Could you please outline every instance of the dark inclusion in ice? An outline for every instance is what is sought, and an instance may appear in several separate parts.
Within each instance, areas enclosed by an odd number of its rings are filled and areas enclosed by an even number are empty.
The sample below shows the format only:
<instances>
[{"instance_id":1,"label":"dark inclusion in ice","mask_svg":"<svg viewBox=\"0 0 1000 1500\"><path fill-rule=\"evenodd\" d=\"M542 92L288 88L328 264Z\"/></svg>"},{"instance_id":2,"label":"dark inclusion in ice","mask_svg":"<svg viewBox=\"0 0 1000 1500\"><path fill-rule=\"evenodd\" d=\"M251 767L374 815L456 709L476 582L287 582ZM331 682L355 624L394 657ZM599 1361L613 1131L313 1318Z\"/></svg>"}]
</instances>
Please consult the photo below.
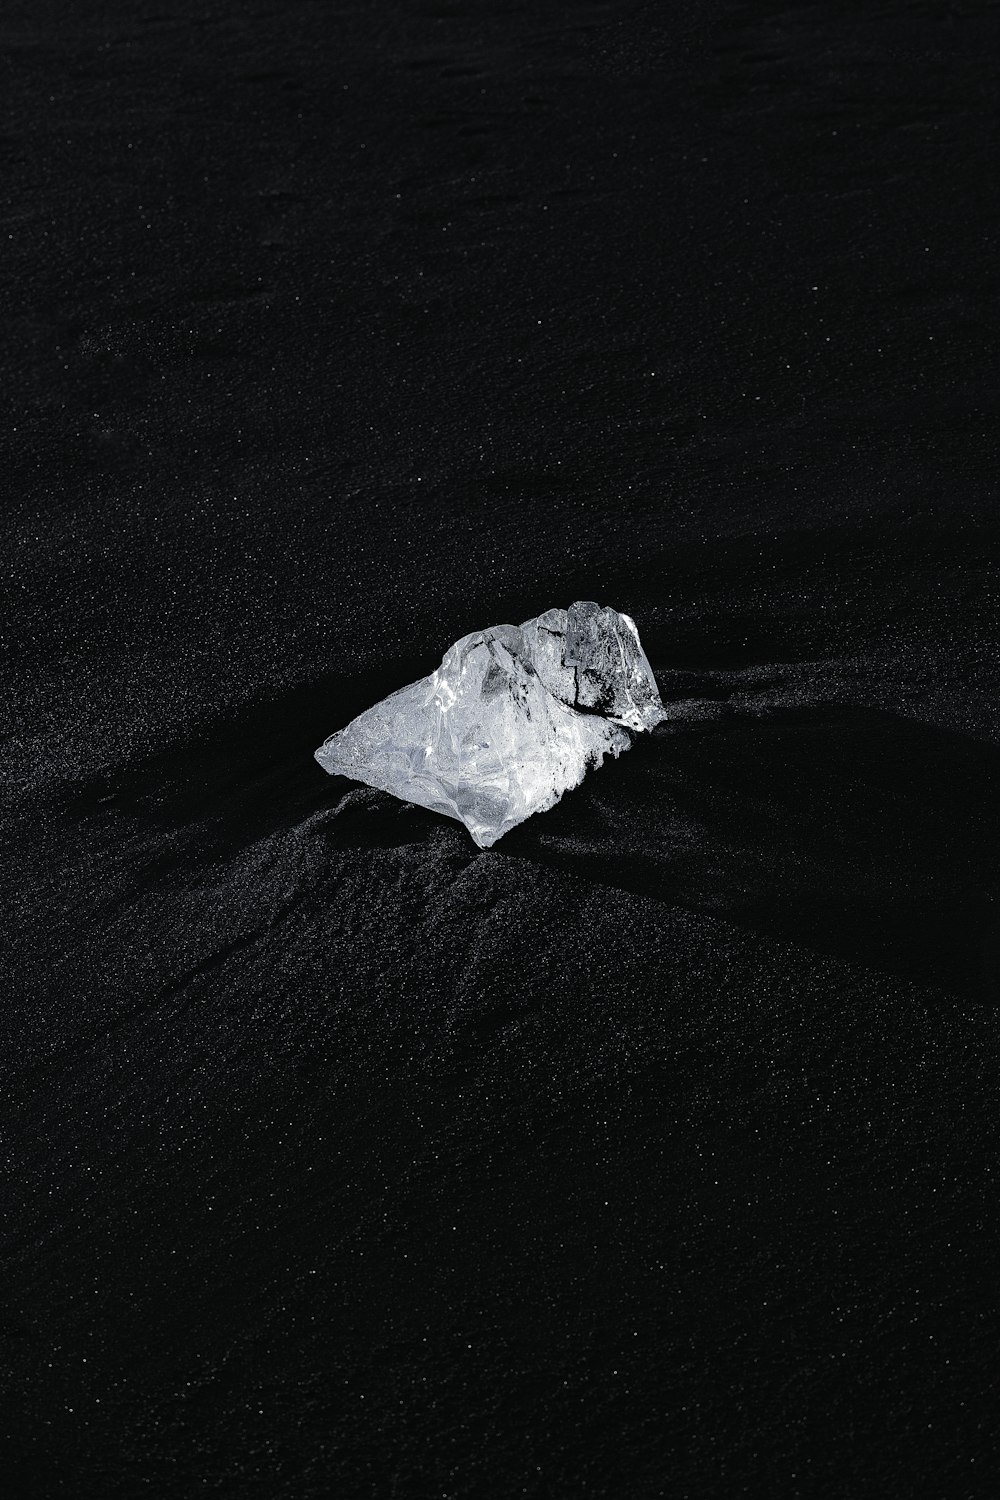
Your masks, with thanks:
<instances>
[{"instance_id":1,"label":"dark inclusion in ice","mask_svg":"<svg viewBox=\"0 0 1000 1500\"><path fill-rule=\"evenodd\" d=\"M324 770L365 783L463 822L480 848L488 847L532 814L549 809L609 752L616 757L631 744L630 731L649 730L665 717L655 680L631 617L592 602L576 602L569 610L553 609L518 626L499 625L464 636L449 649L435 673L390 695L326 740L315 754Z\"/></svg>"}]
</instances>

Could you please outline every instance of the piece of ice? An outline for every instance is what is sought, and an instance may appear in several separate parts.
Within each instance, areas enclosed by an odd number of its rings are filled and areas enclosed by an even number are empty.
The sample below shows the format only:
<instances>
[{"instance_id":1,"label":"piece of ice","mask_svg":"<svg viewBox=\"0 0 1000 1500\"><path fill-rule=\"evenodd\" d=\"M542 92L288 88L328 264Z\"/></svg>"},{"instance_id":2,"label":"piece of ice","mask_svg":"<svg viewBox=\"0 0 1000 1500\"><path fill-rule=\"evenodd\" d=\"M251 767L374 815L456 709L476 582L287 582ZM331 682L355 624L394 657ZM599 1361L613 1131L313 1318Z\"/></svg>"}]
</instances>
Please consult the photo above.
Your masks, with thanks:
<instances>
[{"instance_id":1,"label":"piece of ice","mask_svg":"<svg viewBox=\"0 0 1000 1500\"><path fill-rule=\"evenodd\" d=\"M632 743L629 732L650 729L666 715L633 619L592 602L576 602L569 610L553 609L516 627L504 624L466 635L450 647L437 671L387 697L326 740L314 755L326 772L352 778L461 821L484 849L531 815L551 807L609 753L616 757Z\"/></svg>"}]
</instances>

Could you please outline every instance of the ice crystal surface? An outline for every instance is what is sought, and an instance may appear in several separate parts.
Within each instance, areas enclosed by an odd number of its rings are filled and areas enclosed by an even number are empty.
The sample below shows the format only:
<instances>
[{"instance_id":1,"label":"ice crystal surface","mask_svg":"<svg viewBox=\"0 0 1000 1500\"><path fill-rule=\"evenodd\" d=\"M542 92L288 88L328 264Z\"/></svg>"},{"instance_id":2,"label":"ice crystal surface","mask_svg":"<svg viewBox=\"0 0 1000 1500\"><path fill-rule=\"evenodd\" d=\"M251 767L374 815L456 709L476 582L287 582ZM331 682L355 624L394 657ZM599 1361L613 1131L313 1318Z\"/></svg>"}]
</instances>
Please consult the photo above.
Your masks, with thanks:
<instances>
[{"instance_id":1,"label":"ice crystal surface","mask_svg":"<svg viewBox=\"0 0 1000 1500\"><path fill-rule=\"evenodd\" d=\"M436 672L393 693L326 740L315 756L326 772L350 777L463 822L479 847L487 848L530 815L550 808L609 752L616 757L632 743L629 732L650 729L665 716L655 680L631 617L592 602L577 602L568 609L553 609L518 626L500 625L466 635L449 648Z\"/></svg>"}]
</instances>

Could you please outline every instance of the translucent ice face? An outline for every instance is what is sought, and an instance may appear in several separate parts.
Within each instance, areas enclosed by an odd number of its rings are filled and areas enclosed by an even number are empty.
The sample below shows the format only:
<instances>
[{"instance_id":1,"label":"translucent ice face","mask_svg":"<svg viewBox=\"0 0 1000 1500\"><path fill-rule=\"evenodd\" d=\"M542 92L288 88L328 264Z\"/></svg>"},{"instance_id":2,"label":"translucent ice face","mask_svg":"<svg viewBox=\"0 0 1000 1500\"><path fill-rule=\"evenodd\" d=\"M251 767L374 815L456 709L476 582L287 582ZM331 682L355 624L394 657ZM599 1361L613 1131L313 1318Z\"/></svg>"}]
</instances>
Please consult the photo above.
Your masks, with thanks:
<instances>
[{"instance_id":1,"label":"translucent ice face","mask_svg":"<svg viewBox=\"0 0 1000 1500\"><path fill-rule=\"evenodd\" d=\"M435 672L383 700L326 741L315 756L326 771L351 777L464 822L478 845L486 848L527 817L550 807L608 753L616 756L631 743L627 730L651 729L665 714L633 620L615 610L584 601L566 610L554 609L517 627L504 624L471 634L454 643Z\"/></svg>"}]
</instances>

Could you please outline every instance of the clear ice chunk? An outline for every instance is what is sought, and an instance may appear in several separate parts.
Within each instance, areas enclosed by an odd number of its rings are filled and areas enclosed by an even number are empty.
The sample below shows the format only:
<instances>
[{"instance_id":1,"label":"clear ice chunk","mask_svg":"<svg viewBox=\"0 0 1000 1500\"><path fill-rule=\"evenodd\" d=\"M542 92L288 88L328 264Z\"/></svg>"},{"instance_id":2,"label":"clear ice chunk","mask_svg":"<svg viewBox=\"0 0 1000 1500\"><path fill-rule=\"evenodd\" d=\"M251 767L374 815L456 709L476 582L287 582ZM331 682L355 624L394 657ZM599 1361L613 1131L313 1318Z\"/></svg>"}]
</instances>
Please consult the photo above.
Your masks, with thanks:
<instances>
[{"instance_id":1,"label":"clear ice chunk","mask_svg":"<svg viewBox=\"0 0 1000 1500\"><path fill-rule=\"evenodd\" d=\"M616 757L632 743L629 731L651 730L665 715L655 680L631 617L592 602L576 602L568 610L553 609L518 626L500 625L466 635L449 648L436 672L393 693L327 739L314 755L326 772L352 778L463 822L479 847L487 848L530 815L549 809L609 753Z\"/></svg>"}]
</instances>

